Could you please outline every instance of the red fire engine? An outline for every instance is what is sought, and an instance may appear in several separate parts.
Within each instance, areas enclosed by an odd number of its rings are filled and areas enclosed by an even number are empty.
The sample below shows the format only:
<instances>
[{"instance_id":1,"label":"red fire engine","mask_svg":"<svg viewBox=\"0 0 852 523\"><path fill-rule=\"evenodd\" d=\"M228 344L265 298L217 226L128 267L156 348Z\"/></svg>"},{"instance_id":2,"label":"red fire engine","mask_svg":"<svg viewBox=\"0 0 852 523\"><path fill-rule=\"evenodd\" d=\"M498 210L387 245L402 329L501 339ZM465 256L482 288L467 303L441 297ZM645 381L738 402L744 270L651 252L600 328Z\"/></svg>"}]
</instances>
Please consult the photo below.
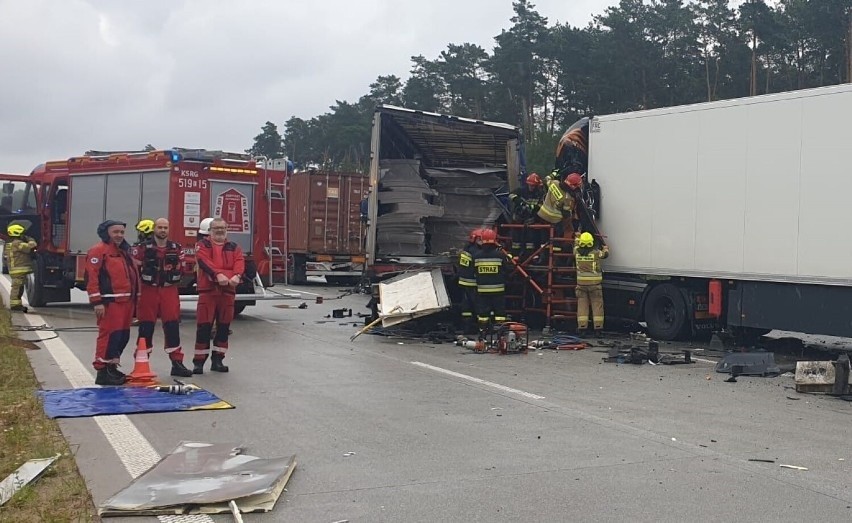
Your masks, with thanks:
<instances>
[{"instance_id":1,"label":"red fire engine","mask_svg":"<svg viewBox=\"0 0 852 523\"><path fill-rule=\"evenodd\" d=\"M286 172L265 168L246 155L203 150L172 149L152 151L106 153L90 152L83 156L39 165L30 175L0 175L0 232L5 233L8 223L19 219L33 223L26 234L38 240L36 269L27 286L27 299L34 306L71 301L70 291L74 286L82 290L86 251L97 241L96 226L107 218L128 223L127 241L135 241L134 225L142 218L166 217L170 220L171 238L184 246L187 262L181 286L181 294L194 294L195 278L194 248L200 221L206 217L222 217L228 224L230 240L239 244L246 254L247 266L244 282L238 289L237 310L241 311L260 297L254 293L256 284L270 286L286 272L285 184Z\"/></svg>"}]
</instances>

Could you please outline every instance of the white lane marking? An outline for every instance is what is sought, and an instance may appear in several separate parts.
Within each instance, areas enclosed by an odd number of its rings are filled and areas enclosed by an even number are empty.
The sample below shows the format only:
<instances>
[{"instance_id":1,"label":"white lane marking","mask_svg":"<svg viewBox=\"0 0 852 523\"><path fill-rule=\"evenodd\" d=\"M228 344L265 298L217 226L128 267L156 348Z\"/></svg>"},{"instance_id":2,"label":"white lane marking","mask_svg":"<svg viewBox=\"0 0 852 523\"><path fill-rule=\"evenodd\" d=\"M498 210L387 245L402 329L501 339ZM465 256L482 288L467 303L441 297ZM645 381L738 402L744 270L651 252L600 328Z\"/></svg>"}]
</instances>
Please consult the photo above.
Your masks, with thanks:
<instances>
[{"instance_id":1,"label":"white lane marking","mask_svg":"<svg viewBox=\"0 0 852 523\"><path fill-rule=\"evenodd\" d=\"M252 315L243 314L243 316L244 316L264 321L268 323L274 324L278 324L280 322L272 320L263 317Z\"/></svg>"},{"instance_id":2,"label":"white lane marking","mask_svg":"<svg viewBox=\"0 0 852 523\"><path fill-rule=\"evenodd\" d=\"M693 356L691 359L696 361L708 363L713 364L717 364L717 361L710 360L708 359L698 358Z\"/></svg>"},{"instance_id":3,"label":"white lane marking","mask_svg":"<svg viewBox=\"0 0 852 523\"><path fill-rule=\"evenodd\" d=\"M511 393L533 399L545 399L545 397L506 386L449 370L427 364L421 362L413 361L412 364L431 370L473 382L479 384L495 388L502 391Z\"/></svg>"},{"instance_id":4,"label":"white lane marking","mask_svg":"<svg viewBox=\"0 0 852 523\"><path fill-rule=\"evenodd\" d=\"M294 289L290 288L282 287L285 291L290 291L294 293L301 294L306 294L316 296L323 296L325 295L310 292L300 289ZM272 290L278 290L274 288L273 288Z\"/></svg>"},{"instance_id":5,"label":"white lane marking","mask_svg":"<svg viewBox=\"0 0 852 523\"><path fill-rule=\"evenodd\" d=\"M136 478L160 461L161 457L153 447L126 415L113 415L109 416L96 416L92 418L101 430L132 478ZM58 338L48 339L41 342L55 361L73 388L90 387L95 386L93 376L75 355L64 341ZM157 516L164 523L213 523L213 519L206 515L194 515L190 516ZM13 317L22 317L32 326L48 324L44 318L34 312ZM7 278L0 278L0 283L8 300L11 285ZM38 330L33 333L40 339L54 335L54 332Z\"/></svg>"}]
</instances>

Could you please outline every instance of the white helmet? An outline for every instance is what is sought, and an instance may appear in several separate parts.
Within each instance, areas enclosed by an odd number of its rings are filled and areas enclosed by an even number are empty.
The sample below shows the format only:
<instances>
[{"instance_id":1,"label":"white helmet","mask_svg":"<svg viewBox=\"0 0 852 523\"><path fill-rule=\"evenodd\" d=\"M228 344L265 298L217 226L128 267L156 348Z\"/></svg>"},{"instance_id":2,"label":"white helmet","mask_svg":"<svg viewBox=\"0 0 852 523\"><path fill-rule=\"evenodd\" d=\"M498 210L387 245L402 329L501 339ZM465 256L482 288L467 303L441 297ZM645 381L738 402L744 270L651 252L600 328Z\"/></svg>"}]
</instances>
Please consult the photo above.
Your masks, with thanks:
<instances>
[{"instance_id":1,"label":"white helmet","mask_svg":"<svg viewBox=\"0 0 852 523\"><path fill-rule=\"evenodd\" d=\"M204 218L200 223L199 227L198 234L209 235L210 233L210 227L214 219L215 218Z\"/></svg>"}]
</instances>

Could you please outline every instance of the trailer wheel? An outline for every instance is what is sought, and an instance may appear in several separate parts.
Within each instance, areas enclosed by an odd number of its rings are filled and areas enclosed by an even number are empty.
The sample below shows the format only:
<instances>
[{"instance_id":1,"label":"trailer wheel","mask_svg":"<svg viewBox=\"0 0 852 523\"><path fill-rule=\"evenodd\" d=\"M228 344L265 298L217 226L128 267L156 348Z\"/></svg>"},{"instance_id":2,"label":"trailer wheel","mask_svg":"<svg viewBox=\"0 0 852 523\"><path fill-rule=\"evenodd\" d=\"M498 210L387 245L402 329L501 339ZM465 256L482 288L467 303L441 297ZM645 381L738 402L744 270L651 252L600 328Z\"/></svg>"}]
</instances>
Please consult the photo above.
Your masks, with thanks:
<instances>
[{"instance_id":1,"label":"trailer wheel","mask_svg":"<svg viewBox=\"0 0 852 523\"><path fill-rule=\"evenodd\" d=\"M675 340L682 336L689 326L687 308L686 303L680 291L675 285L664 283L653 288L649 293L645 301L644 316L648 328L648 332L651 337L658 340L667 341Z\"/></svg>"},{"instance_id":2,"label":"trailer wheel","mask_svg":"<svg viewBox=\"0 0 852 523\"><path fill-rule=\"evenodd\" d=\"M25 286L25 291L29 304L34 307L42 307L47 304L46 299L44 283L44 261L42 257L38 256L35 261L35 265L33 273L29 274Z\"/></svg>"},{"instance_id":3,"label":"trailer wheel","mask_svg":"<svg viewBox=\"0 0 852 523\"><path fill-rule=\"evenodd\" d=\"M306 265L306 258L302 255L292 254L288 260L287 283L291 285L307 284Z\"/></svg>"}]
</instances>

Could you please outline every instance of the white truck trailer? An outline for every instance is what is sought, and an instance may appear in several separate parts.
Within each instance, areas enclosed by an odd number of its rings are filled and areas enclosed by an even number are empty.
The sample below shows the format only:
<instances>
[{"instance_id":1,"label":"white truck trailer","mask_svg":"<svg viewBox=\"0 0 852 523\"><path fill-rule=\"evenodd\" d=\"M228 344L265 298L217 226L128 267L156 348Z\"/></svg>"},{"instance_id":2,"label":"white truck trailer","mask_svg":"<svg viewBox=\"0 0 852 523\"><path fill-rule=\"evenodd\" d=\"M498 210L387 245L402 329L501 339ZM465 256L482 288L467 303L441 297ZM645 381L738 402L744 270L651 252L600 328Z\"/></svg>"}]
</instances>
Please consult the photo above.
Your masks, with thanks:
<instances>
[{"instance_id":1,"label":"white truck trailer","mask_svg":"<svg viewBox=\"0 0 852 523\"><path fill-rule=\"evenodd\" d=\"M624 318L647 322L649 334L658 339L673 339L720 327L742 334L763 334L774 328L807 333L852 337L852 96L852 84L731 100L595 117L589 120L588 176L601 185L599 227L613 253L605 263L604 285L607 319Z\"/></svg>"}]
</instances>

